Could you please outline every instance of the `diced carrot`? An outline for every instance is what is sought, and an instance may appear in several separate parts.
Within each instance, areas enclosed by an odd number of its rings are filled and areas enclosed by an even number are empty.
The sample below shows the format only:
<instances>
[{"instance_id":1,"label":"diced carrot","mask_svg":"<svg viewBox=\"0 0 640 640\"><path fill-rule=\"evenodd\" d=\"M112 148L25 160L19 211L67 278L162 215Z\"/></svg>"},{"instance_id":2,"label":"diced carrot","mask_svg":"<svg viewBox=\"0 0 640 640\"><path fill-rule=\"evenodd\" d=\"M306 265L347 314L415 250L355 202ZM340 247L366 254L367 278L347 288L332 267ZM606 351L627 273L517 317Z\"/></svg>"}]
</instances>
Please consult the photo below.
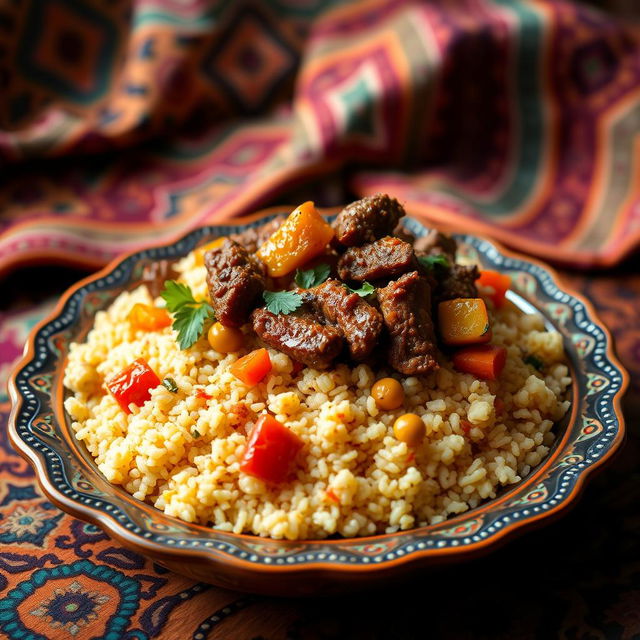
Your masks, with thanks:
<instances>
[{"instance_id":1,"label":"diced carrot","mask_svg":"<svg viewBox=\"0 0 640 640\"><path fill-rule=\"evenodd\" d=\"M281 226L257 251L257 255L267 267L269 277L280 277L292 272L323 252L334 235L333 229L316 210L313 202L304 202L292 212Z\"/></svg>"},{"instance_id":2,"label":"diced carrot","mask_svg":"<svg viewBox=\"0 0 640 640\"><path fill-rule=\"evenodd\" d=\"M247 385L252 387L262 381L271 370L272 366L267 349L262 348L253 351L245 356L237 360L230 368L231 373Z\"/></svg>"},{"instance_id":3,"label":"diced carrot","mask_svg":"<svg viewBox=\"0 0 640 640\"><path fill-rule=\"evenodd\" d=\"M495 380L500 374L505 366L507 353L505 348L501 346L489 345L477 345L461 349L453 354L452 359L455 368L462 372L471 374L483 379L490 380Z\"/></svg>"},{"instance_id":4,"label":"diced carrot","mask_svg":"<svg viewBox=\"0 0 640 640\"><path fill-rule=\"evenodd\" d=\"M135 303L128 314L128 319L131 325L135 330L156 331L171 325L171 318L165 309L159 308L149 305L141 303Z\"/></svg>"},{"instance_id":5,"label":"diced carrot","mask_svg":"<svg viewBox=\"0 0 640 640\"><path fill-rule=\"evenodd\" d=\"M488 294L497 309L498 308L502 307L505 301L505 296L511 285L511 277L496 271L488 270L481 270L480 276L476 282L481 286L493 289L493 293Z\"/></svg>"},{"instance_id":6,"label":"diced carrot","mask_svg":"<svg viewBox=\"0 0 640 640\"><path fill-rule=\"evenodd\" d=\"M449 346L482 343L488 342L492 337L486 305L481 298L459 298L442 302L438 306L439 329L443 342Z\"/></svg>"}]
</instances>

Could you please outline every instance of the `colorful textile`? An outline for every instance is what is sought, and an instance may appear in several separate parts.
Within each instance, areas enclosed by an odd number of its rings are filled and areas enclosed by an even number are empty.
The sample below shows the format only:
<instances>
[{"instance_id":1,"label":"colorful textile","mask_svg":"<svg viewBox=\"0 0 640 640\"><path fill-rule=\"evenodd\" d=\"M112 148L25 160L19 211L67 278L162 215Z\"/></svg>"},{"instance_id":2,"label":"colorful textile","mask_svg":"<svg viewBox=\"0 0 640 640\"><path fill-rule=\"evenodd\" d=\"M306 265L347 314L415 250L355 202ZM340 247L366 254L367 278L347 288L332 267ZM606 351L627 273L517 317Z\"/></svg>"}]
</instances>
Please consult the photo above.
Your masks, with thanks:
<instances>
[{"instance_id":1,"label":"colorful textile","mask_svg":"<svg viewBox=\"0 0 640 640\"><path fill-rule=\"evenodd\" d=\"M157 0L25 0L0 6L0 160L6 165L0 191L0 269L41 256L97 266L123 250L166 239L197 224L225 219L282 199L291 187L331 176L339 190L327 188L326 201L388 189L402 199L411 211L437 222L492 234L509 244L557 261L587 265L611 264L638 245L640 229L637 132L640 120L640 34L603 14L567 1L458 0L440 3L388 0L344 2Z\"/></svg>"},{"instance_id":2,"label":"colorful textile","mask_svg":"<svg viewBox=\"0 0 640 640\"><path fill-rule=\"evenodd\" d=\"M637 511L640 404L633 401L640 389L640 271L631 259L617 270L586 277L567 272L562 275L594 302L615 335L621 359L630 372L634 391L625 408L630 434L626 448L569 516L482 559L437 573L420 572L412 583L373 594L301 602L239 595L175 575L110 540L100 529L59 512L38 490L32 470L10 449L5 428L9 409L5 381L30 329L50 308L56 296L81 273L23 266L58 261L95 269L122 251L169 240L198 224L221 221L273 204L311 198L324 205L340 204L364 194L385 190L402 199L411 213L445 226L491 235L515 247L566 265L609 266L634 250L640 239L640 32L588 7L561 0L332 1L328 0L6 0L0 3L0 274L19 269L0 285L0 638L89 639L263 639L472 637L479 638L587 637L628 639L640 636L640 555Z\"/></svg>"}]
</instances>

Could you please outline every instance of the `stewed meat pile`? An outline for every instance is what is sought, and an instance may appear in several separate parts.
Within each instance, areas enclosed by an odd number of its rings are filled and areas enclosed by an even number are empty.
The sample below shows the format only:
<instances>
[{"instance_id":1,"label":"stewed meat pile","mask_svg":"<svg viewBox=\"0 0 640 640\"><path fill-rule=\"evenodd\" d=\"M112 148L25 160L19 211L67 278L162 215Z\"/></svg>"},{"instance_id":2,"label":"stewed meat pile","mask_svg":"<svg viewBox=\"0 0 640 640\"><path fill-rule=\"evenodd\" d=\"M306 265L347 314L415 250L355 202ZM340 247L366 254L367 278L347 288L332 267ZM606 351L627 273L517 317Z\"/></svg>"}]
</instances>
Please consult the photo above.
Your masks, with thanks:
<instances>
[{"instance_id":1,"label":"stewed meat pile","mask_svg":"<svg viewBox=\"0 0 640 640\"><path fill-rule=\"evenodd\" d=\"M332 226L335 236L325 253L297 270L313 275L312 280L293 280L293 269L288 277L269 278L269 264L261 261L268 252L255 253L288 226L284 218L277 218L260 227L236 234L205 256L209 292L217 320L226 326L239 327L248 322L262 341L306 365L321 369L329 367L336 358L347 356L358 362L369 361L383 355L390 366L404 375L423 374L438 368L438 347L433 318L434 304L456 298L477 298L477 268L455 264L456 240L435 230L417 240L398 224L405 212L400 202L383 193L351 203L339 213ZM269 308L261 296L265 290L277 291L296 300L295 305L281 309ZM312 281L319 263L324 281ZM302 244L314 242L312 233Z\"/></svg>"}]
</instances>

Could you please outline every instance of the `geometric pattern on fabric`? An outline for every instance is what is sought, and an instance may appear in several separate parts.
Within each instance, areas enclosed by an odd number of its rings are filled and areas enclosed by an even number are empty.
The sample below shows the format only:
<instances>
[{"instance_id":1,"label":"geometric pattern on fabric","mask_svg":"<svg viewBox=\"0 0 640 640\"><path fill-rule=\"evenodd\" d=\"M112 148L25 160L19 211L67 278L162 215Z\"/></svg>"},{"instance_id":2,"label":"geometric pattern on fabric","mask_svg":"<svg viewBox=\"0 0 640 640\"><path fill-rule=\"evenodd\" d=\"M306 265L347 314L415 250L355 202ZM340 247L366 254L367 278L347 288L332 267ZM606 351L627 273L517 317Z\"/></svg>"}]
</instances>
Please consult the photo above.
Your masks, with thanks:
<instances>
[{"instance_id":1,"label":"geometric pattern on fabric","mask_svg":"<svg viewBox=\"0 0 640 640\"><path fill-rule=\"evenodd\" d=\"M490 0L457 10L455 4L383 0L297 3L269 2L102 3L97 0L27 0L1 8L0 27L8 34L0 51L0 160L10 168L0 176L0 272L34 260L69 261L95 268L122 250L169 239L204 221L221 221L276 202L301 186L340 180L338 192L325 189L326 203L379 191L394 191L411 212L432 222L490 235L517 248L560 263L593 267L613 265L636 248L640 239L639 153L640 39L639 30L570 0Z\"/></svg>"}]
</instances>

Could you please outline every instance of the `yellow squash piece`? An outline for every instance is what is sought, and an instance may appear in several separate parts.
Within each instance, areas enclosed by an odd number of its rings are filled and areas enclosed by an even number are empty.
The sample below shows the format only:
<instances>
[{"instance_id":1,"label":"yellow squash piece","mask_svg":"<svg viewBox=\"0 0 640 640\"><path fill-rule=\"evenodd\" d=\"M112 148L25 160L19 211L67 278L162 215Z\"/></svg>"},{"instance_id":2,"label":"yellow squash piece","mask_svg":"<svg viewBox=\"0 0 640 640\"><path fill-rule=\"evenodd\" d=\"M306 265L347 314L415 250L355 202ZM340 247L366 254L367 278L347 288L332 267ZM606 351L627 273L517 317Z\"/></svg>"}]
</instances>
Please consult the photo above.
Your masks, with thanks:
<instances>
[{"instance_id":1,"label":"yellow squash piece","mask_svg":"<svg viewBox=\"0 0 640 640\"><path fill-rule=\"evenodd\" d=\"M460 298L441 302L438 306L439 331L442 339L445 344L454 346L461 345L485 343L489 341L492 335L485 303L481 298Z\"/></svg>"},{"instance_id":2,"label":"yellow squash piece","mask_svg":"<svg viewBox=\"0 0 640 640\"><path fill-rule=\"evenodd\" d=\"M332 238L334 233L331 227L316 210L313 202L308 201L302 204L293 211L282 225L258 250L257 255L267 267L268 275L272 277L280 277L292 272L323 252L325 248Z\"/></svg>"}]
</instances>

